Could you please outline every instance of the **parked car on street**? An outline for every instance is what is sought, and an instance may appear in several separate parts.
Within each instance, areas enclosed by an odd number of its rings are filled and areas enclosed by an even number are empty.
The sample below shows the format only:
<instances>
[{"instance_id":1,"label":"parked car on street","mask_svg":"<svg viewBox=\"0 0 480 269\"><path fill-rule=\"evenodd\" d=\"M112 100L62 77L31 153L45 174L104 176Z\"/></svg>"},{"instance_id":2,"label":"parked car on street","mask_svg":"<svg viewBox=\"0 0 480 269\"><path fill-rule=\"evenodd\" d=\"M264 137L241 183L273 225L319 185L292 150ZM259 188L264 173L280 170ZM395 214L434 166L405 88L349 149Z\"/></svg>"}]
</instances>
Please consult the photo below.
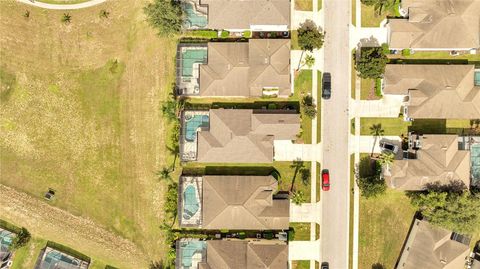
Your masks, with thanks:
<instances>
[{"instance_id":1,"label":"parked car on street","mask_svg":"<svg viewBox=\"0 0 480 269\"><path fill-rule=\"evenodd\" d=\"M331 74L327 72L325 73L323 73L322 82L322 98L326 99L330 99L331 95Z\"/></svg>"},{"instance_id":2,"label":"parked car on street","mask_svg":"<svg viewBox=\"0 0 480 269\"><path fill-rule=\"evenodd\" d=\"M327 169L323 169L322 172L322 189L323 191L327 191L330 190L330 183L329 170Z\"/></svg>"},{"instance_id":3,"label":"parked car on street","mask_svg":"<svg viewBox=\"0 0 480 269\"><path fill-rule=\"evenodd\" d=\"M381 141L380 144L380 148L384 151L392 152L392 153L396 154L398 151L398 145L384 141Z\"/></svg>"}]
</instances>

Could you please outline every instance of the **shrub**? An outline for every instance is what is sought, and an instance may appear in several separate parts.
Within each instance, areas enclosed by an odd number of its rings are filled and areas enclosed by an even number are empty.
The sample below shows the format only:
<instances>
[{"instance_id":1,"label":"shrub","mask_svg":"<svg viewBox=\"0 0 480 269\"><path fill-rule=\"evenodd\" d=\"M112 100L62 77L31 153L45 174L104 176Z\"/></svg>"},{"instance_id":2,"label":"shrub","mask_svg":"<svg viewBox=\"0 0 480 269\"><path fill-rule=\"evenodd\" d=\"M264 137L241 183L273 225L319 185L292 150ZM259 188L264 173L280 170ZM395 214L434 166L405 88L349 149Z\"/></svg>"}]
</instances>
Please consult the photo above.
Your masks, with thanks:
<instances>
[{"instance_id":1,"label":"shrub","mask_svg":"<svg viewBox=\"0 0 480 269\"><path fill-rule=\"evenodd\" d=\"M228 31L222 31L221 33L221 37L224 38L228 38L230 34L230 32Z\"/></svg>"},{"instance_id":2,"label":"shrub","mask_svg":"<svg viewBox=\"0 0 480 269\"><path fill-rule=\"evenodd\" d=\"M148 3L143 10L147 17L147 21L152 27L157 29L159 35L164 36L170 36L179 33L181 29L183 21L183 12L179 1L169 0L156 0L152 3Z\"/></svg>"},{"instance_id":3,"label":"shrub","mask_svg":"<svg viewBox=\"0 0 480 269\"><path fill-rule=\"evenodd\" d=\"M386 185L385 180L381 177L381 173L382 169L380 163L372 160L368 155L360 160L357 178L357 182L362 195L363 196L368 198L371 197L375 197L382 194L386 191Z\"/></svg>"},{"instance_id":4,"label":"shrub","mask_svg":"<svg viewBox=\"0 0 480 269\"><path fill-rule=\"evenodd\" d=\"M267 105L267 109L271 109L272 110L277 109L277 108L276 104L272 103L271 103Z\"/></svg>"},{"instance_id":5,"label":"shrub","mask_svg":"<svg viewBox=\"0 0 480 269\"><path fill-rule=\"evenodd\" d=\"M384 54L390 54L390 49L388 44L387 43L383 43L381 46Z\"/></svg>"},{"instance_id":6,"label":"shrub","mask_svg":"<svg viewBox=\"0 0 480 269\"><path fill-rule=\"evenodd\" d=\"M12 249L16 249L20 248L24 246L28 243L31 238L31 236L27 229L23 227L22 227L19 232L13 240L13 242L11 246Z\"/></svg>"},{"instance_id":7,"label":"shrub","mask_svg":"<svg viewBox=\"0 0 480 269\"><path fill-rule=\"evenodd\" d=\"M242 34L243 37L248 38L252 37L252 32L248 30L246 32L245 30Z\"/></svg>"},{"instance_id":8,"label":"shrub","mask_svg":"<svg viewBox=\"0 0 480 269\"><path fill-rule=\"evenodd\" d=\"M410 56L411 54L411 50L409 49L403 49L402 52L402 56Z\"/></svg>"},{"instance_id":9,"label":"shrub","mask_svg":"<svg viewBox=\"0 0 480 269\"><path fill-rule=\"evenodd\" d=\"M186 35L188 36L195 37L208 38L210 39L219 37L218 36L218 32L213 30L191 30L193 31L188 31Z\"/></svg>"},{"instance_id":10,"label":"shrub","mask_svg":"<svg viewBox=\"0 0 480 269\"><path fill-rule=\"evenodd\" d=\"M288 241L293 241L295 238L295 229L292 227L290 227L290 228L287 235Z\"/></svg>"},{"instance_id":11,"label":"shrub","mask_svg":"<svg viewBox=\"0 0 480 269\"><path fill-rule=\"evenodd\" d=\"M384 96L382 94L382 89L381 85L382 83L380 78L377 78L375 81L375 95L379 97L380 97Z\"/></svg>"}]
</instances>

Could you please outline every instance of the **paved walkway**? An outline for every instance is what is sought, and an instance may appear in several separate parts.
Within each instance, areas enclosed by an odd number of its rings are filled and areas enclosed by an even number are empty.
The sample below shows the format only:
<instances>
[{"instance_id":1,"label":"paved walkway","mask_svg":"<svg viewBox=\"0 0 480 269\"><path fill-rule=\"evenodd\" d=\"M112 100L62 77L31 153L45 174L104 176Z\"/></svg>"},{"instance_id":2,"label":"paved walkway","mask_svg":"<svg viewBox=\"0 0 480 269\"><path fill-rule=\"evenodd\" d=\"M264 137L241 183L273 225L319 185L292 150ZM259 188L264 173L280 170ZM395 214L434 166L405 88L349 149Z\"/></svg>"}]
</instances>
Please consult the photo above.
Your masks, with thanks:
<instances>
[{"instance_id":1,"label":"paved walkway","mask_svg":"<svg viewBox=\"0 0 480 269\"><path fill-rule=\"evenodd\" d=\"M86 2L74 4L50 4L37 1L33 0L17 0L15 1L20 2L28 5L35 6L40 8L56 10L68 10L81 9L90 7L106 2L106 0L91 0Z\"/></svg>"},{"instance_id":2,"label":"paved walkway","mask_svg":"<svg viewBox=\"0 0 480 269\"><path fill-rule=\"evenodd\" d=\"M350 102L350 115L353 117L379 117L398 118L401 108L403 104L403 97L398 96L386 96L379 100L355 100Z\"/></svg>"},{"instance_id":3,"label":"paved walkway","mask_svg":"<svg viewBox=\"0 0 480 269\"><path fill-rule=\"evenodd\" d=\"M316 161L320 159L321 148L321 144L295 144L291 142L293 141L287 140L274 140L274 150L275 148L274 157L274 161Z\"/></svg>"}]
</instances>

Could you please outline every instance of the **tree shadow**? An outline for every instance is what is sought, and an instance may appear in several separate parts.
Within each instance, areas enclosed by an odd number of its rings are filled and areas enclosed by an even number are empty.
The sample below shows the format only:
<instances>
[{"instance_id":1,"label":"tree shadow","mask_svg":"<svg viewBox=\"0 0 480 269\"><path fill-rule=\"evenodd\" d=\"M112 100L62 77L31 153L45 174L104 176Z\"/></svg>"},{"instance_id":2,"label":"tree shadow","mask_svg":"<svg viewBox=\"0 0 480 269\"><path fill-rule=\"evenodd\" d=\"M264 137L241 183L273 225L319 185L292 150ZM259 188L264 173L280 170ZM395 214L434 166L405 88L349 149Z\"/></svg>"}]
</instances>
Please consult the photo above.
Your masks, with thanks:
<instances>
[{"instance_id":1,"label":"tree shadow","mask_svg":"<svg viewBox=\"0 0 480 269\"><path fill-rule=\"evenodd\" d=\"M294 174L292 179L291 188L290 186L290 191L291 193L294 189L294 186L296 178L300 169L304 167L304 162L301 160L296 160L292 162L291 168L295 168Z\"/></svg>"},{"instance_id":2,"label":"tree shadow","mask_svg":"<svg viewBox=\"0 0 480 269\"><path fill-rule=\"evenodd\" d=\"M442 192L456 193L460 193L464 192L467 188L467 187L463 181L459 180L453 180L455 181L451 181L447 184L442 184L441 182L437 181L438 182L429 183L425 185L427 191Z\"/></svg>"},{"instance_id":3,"label":"tree shadow","mask_svg":"<svg viewBox=\"0 0 480 269\"><path fill-rule=\"evenodd\" d=\"M371 269L386 269L386 268L383 264L379 263L376 263L372 265Z\"/></svg>"},{"instance_id":4,"label":"tree shadow","mask_svg":"<svg viewBox=\"0 0 480 269\"><path fill-rule=\"evenodd\" d=\"M360 39L359 43L357 44L357 48L358 52L362 47L380 47L380 45L378 41L374 36L370 36L369 38L364 38Z\"/></svg>"}]
</instances>

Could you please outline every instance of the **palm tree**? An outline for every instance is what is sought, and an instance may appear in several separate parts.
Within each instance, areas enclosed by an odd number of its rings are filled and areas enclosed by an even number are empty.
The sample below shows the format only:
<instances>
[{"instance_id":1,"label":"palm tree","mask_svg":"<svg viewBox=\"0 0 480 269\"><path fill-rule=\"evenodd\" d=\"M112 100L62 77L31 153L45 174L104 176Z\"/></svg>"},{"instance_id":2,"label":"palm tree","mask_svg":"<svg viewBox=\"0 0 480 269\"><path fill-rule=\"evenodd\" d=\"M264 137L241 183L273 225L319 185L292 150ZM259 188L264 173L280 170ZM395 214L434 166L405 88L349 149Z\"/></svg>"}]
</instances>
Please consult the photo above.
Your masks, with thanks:
<instances>
[{"instance_id":1,"label":"palm tree","mask_svg":"<svg viewBox=\"0 0 480 269\"><path fill-rule=\"evenodd\" d=\"M172 171L167 167L163 167L162 169L156 172L156 174L159 178L160 180L171 181L172 181L171 173Z\"/></svg>"},{"instance_id":2,"label":"palm tree","mask_svg":"<svg viewBox=\"0 0 480 269\"><path fill-rule=\"evenodd\" d=\"M306 199L304 194L303 191L296 191L292 193L292 197L291 199L294 204L299 205L306 202Z\"/></svg>"},{"instance_id":3,"label":"palm tree","mask_svg":"<svg viewBox=\"0 0 480 269\"><path fill-rule=\"evenodd\" d=\"M379 124L373 124L370 128L370 133L375 139L372 147L372 151L371 156L373 156L374 150L377 140L379 136L383 136L384 132L384 131L382 128L381 123L377 123Z\"/></svg>"},{"instance_id":4,"label":"palm tree","mask_svg":"<svg viewBox=\"0 0 480 269\"><path fill-rule=\"evenodd\" d=\"M62 17L62 20L61 21L66 24L69 24L71 21L71 15L68 13L64 13Z\"/></svg>"},{"instance_id":5,"label":"palm tree","mask_svg":"<svg viewBox=\"0 0 480 269\"><path fill-rule=\"evenodd\" d=\"M315 58L313 56L309 54L309 55L306 56L304 62L303 60L303 65L307 65L310 69L315 63Z\"/></svg>"},{"instance_id":6,"label":"palm tree","mask_svg":"<svg viewBox=\"0 0 480 269\"><path fill-rule=\"evenodd\" d=\"M374 10L376 11L379 16L382 15L382 11L389 9L390 9L393 7L396 0L377 0L377 1L374 6Z\"/></svg>"},{"instance_id":7,"label":"palm tree","mask_svg":"<svg viewBox=\"0 0 480 269\"><path fill-rule=\"evenodd\" d=\"M395 156L393 153L389 152L383 152L379 157L379 161L382 166L385 166L386 171L389 173L390 165L391 164L393 163Z\"/></svg>"}]
</instances>

